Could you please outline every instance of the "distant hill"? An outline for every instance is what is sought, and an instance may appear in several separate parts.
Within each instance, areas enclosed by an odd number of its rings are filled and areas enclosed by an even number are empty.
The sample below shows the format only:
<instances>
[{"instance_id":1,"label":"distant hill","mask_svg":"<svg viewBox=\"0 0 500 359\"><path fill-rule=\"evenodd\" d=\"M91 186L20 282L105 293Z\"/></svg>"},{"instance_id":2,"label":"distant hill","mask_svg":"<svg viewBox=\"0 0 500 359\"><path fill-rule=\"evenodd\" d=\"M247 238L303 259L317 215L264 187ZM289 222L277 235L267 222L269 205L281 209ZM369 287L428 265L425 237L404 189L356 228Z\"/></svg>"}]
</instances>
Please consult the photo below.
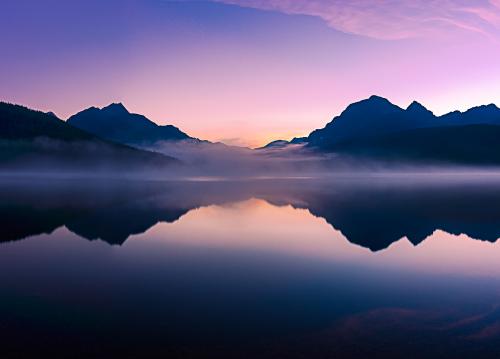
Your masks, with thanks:
<instances>
[{"instance_id":1,"label":"distant hill","mask_svg":"<svg viewBox=\"0 0 500 359\"><path fill-rule=\"evenodd\" d=\"M178 163L177 159L151 152L139 150L123 145L107 141L74 127L59 119L53 114L32 110L22 106L0 102L0 167L4 169L55 169L59 170L70 169L129 169L150 167L156 169Z\"/></svg>"},{"instance_id":2,"label":"distant hill","mask_svg":"<svg viewBox=\"0 0 500 359\"><path fill-rule=\"evenodd\" d=\"M196 140L172 125L159 126L142 115L130 113L121 103L115 103L101 109L94 107L89 108L70 117L67 121L68 124L98 136L102 138L125 144L144 146L148 146L163 141L174 141L191 139Z\"/></svg>"},{"instance_id":3,"label":"distant hill","mask_svg":"<svg viewBox=\"0 0 500 359\"><path fill-rule=\"evenodd\" d=\"M284 140L275 140L262 147L257 148L257 150L264 149L271 149L282 148L287 146L291 144L291 142Z\"/></svg>"}]
</instances>

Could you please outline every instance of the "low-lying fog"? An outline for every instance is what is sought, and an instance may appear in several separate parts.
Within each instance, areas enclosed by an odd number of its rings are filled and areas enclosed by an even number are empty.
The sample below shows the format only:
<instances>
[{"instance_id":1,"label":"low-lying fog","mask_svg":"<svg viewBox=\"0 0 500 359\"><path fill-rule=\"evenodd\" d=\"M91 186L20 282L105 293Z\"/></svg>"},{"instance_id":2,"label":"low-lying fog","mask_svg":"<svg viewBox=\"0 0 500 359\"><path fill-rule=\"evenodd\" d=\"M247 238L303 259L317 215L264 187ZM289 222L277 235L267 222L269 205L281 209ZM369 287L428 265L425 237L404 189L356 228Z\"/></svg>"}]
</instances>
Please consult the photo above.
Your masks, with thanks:
<instances>
[{"instance_id":1,"label":"low-lying fog","mask_svg":"<svg viewBox=\"0 0 500 359\"><path fill-rule=\"evenodd\" d=\"M426 163L415 163L393 160L387 161L364 159L331 153L318 153L300 144L276 147L254 149L201 142L183 141L159 143L152 147L143 148L177 158L183 162L183 167L178 169L178 174L209 177L298 177L358 176L409 176L423 175L481 176L500 175L500 168L492 166L470 166L442 162Z\"/></svg>"},{"instance_id":2,"label":"low-lying fog","mask_svg":"<svg viewBox=\"0 0 500 359\"><path fill-rule=\"evenodd\" d=\"M32 175L94 177L121 177L157 179L184 178L208 179L223 178L253 178L292 177L297 178L340 176L407 176L428 175L472 177L500 175L500 169L492 166L468 166L445 163L407 163L400 161L380 161L361 159L333 153L317 153L301 145L255 149L251 149L204 142L187 141L165 142L140 149L157 153L144 160L128 150L114 153L102 153L97 146L81 146L82 152L74 148L79 144L63 145L53 140L37 141L41 148L28 156L22 157L11 156L7 153L3 153L3 159L8 158L7 165L0 165L0 175L6 176L15 175ZM167 161L158 161L158 153L168 156ZM52 149L58 149L57 156L52 153Z\"/></svg>"}]
</instances>

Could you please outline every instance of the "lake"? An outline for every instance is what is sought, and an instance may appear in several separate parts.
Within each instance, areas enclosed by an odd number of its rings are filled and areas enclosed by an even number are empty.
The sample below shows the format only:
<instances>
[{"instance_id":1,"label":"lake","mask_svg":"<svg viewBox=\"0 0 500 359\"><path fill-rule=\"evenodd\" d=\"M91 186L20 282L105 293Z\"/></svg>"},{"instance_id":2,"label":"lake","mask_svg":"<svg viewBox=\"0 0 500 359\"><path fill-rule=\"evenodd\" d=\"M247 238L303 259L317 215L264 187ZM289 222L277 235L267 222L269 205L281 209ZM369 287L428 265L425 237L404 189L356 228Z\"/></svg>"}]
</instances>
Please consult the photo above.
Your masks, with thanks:
<instances>
[{"instance_id":1,"label":"lake","mask_svg":"<svg viewBox=\"0 0 500 359\"><path fill-rule=\"evenodd\" d=\"M2 229L0 239L0 357L5 358L31 357L210 358L443 358L498 358L500 350L500 246L496 242L500 235L500 182L497 176L426 176L416 175L331 177L317 178L156 181L4 178L0 183L0 214Z\"/></svg>"}]
</instances>

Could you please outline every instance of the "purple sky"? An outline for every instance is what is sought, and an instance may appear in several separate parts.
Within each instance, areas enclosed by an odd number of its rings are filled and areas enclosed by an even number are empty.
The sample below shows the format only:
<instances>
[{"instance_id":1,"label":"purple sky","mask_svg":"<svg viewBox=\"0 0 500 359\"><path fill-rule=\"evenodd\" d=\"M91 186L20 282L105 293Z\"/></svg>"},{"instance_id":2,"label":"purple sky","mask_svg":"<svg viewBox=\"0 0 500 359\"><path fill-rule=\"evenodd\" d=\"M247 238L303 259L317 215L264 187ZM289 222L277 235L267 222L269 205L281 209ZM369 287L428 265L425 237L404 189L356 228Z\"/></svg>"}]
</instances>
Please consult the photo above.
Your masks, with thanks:
<instances>
[{"instance_id":1,"label":"purple sky","mask_svg":"<svg viewBox=\"0 0 500 359\"><path fill-rule=\"evenodd\" d=\"M313 129L321 127L348 104L374 94L380 95L405 108L414 98L438 114L457 109L463 110L475 105L500 102L500 0L481 1L455 0L372 1L310 0L229 0L196 2L190 1L131 0L43 1L16 0L3 3L0 13L0 38L3 46L0 61L0 99L55 113L64 118L84 108L121 101L133 112L142 113L158 123L172 123L194 136L231 143L257 146L273 139L305 135Z\"/></svg>"}]
</instances>

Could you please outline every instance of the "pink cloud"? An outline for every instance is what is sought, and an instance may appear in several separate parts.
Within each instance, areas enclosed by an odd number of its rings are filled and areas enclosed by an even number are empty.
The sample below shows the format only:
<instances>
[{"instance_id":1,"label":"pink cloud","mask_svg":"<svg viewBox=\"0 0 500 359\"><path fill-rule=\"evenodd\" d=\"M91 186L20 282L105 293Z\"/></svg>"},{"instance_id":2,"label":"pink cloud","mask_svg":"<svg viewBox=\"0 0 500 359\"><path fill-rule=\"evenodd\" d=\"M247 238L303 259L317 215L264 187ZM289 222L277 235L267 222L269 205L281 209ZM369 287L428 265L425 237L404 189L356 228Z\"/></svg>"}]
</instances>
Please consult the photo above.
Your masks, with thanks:
<instances>
[{"instance_id":1,"label":"pink cloud","mask_svg":"<svg viewBox=\"0 0 500 359\"><path fill-rule=\"evenodd\" d=\"M465 8L464 10L469 12L475 15L497 30L500 29L500 0L490 0L491 7L488 8L480 7Z\"/></svg>"},{"instance_id":2,"label":"pink cloud","mask_svg":"<svg viewBox=\"0 0 500 359\"><path fill-rule=\"evenodd\" d=\"M246 7L282 12L288 14L307 15L322 18L329 26L344 32L381 39L400 39L412 37L419 37L440 36L464 31L483 34L488 37L498 37L500 33L500 0L381 0L377 1L369 0L353 0L349 1L341 0L214 0L216 1Z\"/></svg>"}]
</instances>

